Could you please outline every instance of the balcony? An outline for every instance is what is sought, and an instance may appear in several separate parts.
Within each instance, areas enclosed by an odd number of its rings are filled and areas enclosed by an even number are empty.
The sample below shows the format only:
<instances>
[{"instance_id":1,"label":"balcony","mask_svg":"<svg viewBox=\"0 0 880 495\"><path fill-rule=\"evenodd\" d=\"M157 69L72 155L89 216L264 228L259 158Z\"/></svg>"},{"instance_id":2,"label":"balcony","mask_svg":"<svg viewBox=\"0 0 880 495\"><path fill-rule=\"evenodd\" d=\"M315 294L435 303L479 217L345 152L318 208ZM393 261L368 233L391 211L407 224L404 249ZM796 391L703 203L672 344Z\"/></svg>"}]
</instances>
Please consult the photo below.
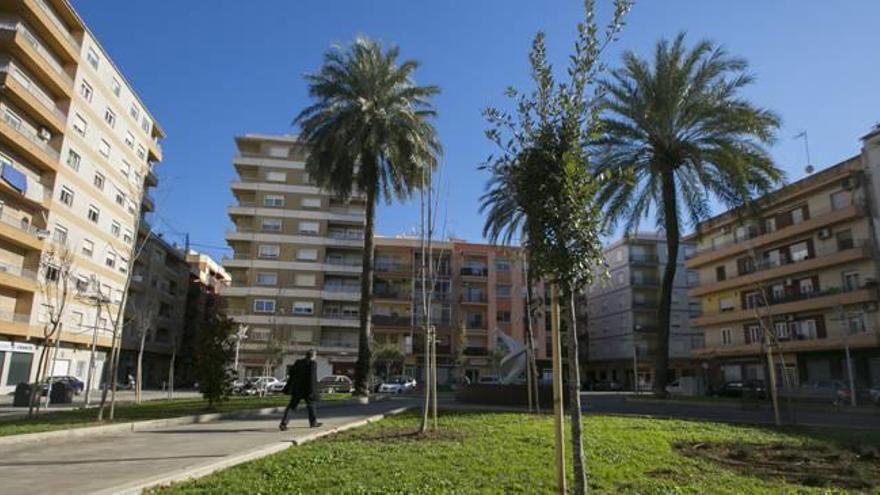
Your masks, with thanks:
<instances>
[{"instance_id":1,"label":"balcony","mask_svg":"<svg viewBox=\"0 0 880 495\"><path fill-rule=\"evenodd\" d=\"M353 315L344 313L338 310L331 310L325 309L322 313L322 318L338 320L353 321L359 320L359 316L356 314Z\"/></svg>"},{"instance_id":2,"label":"balcony","mask_svg":"<svg viewBox=\"0 0 880 495\"><path fill-rule=\"evenodd\" d=\"M403 301L410 301L412 297L412 293L407 290L379 288L374 288L373 295L375 299L381 299Z\"/></svg>"},{"instance_id":3,"label":"balcony","mask_svg":"<svg viewBox=\"0 0 880 495\"><path fill-rule=\"evenodd\" d=\"M30 115L39 120L41 124L45 126L55 133L63 133L66 120L66 115L56 104L52 98L32 81L23 76L13 63L0 67L0 85L15 105L27 111Z\"/></svg>"},{"instance_id":4,"label":"balcony","mask_svg":"<svg viewBox=\"0 0 880 495\"><path fill-rule=\"evenodd\" d=\"M379 315L373 314L371 320L374 326L389 327L403 327L408 328L412 326L413 322L411 316L391 315Z\"/></svg>"},{"instance_id":5,"label":"balcony","mask_svg":"<svg viewBox=\"0 0 880 495\"><path fill-rule=\"evenodd\" d=\"M49 143L45 141L34 131L26 127L20 122L14 121L5 114L0 120L0 136L12 147L30 163L45 170L54 172L58 169L59 153Z\"/></svg>"},{"instance_id":6,"label":"balcony","mask_svg":"<svg viewBox=\"0 0 880 495\"><path fill-rule=\"evenodd\" d=\"M38 39L23 23L6 20L0 22L0 45L9 49L16 58L26 65L29 71L41 77L41 81L45 82L56 93L71 98L73 91L73 80L58 61L54 58Z\"/></svg>"},{"instance_id":7,"label":"balcony","mask_svg":"<svg viewBox=\"0 0 880 495\"><path fill-rule=\"evenodd\" d=\"M484 347L467 347L463 350L463 354L467 356L488 356L489 352L488 348Z\"/></svg>"},{"instance_id":8,"label":"balcony","mask_svg":"<svg viewBox=\"0 0 880 495\"><path fill-rule=\"evenodd\" d=\"M466 320L466 324L468 331L475 330L484 330L488 328L487 321L482 318L469 318Z\"/></svg>"},{"instance_id":9,"label":"balcony","mask_svg":"<svg viewBox=\"0 0 880 495\"><path fill-rule=\"evenodd\" d=\"M850 247L844 245L842 250L835 247L830 249L817 251L813 256L802 260L782 259L772 261L764 260L756 264L755 268L746 274L730 278L723 281L698 286L688 291L691 297L697 297L716 292L724 291L773 279L788 277L798 273L815 270L863 259L871 258L874 250L873 245L868 239L853 240Z\"/></svg>"},{"instance_id":10,"label":"balcony","mask_svg":"<svg viewBox=\"0 0 880 495\"><path fill-rule=\"evenodd\" d=\"M475 277L484 278L488 276L488 267L471 267L465 266L460 269L460 276Z\"/></svg>"},{"instance_id":11,"label":"balcony","mask_svg":"<svg viewBox=\"0 0 880 495\"><path fill-rule=\"evenodd\" d=\"M29 221L25 221L20 217L16 217L4 211L0 211L0 237L1 237L25 249L42 250L44 246L44 238L48 236L48 232L32 225Z\"/></svg>"},{"instance_id":12,"label":"balcony","mask_svg":"<svg viewBox=\"0 0 880 495\"><path fill-rule=\"evenodd\" d=\"M376 273L387 274L412 275L412 265L405 264L401 263L377 263L374 268Z\"/></svg>"},{"instance_id":13,"label":"balcony","mask_svg":"<svg viewBox=\"0 0 880 495\"><path fill-rule=\"evenodd\" d=\"M37 273L33 270L0 262L0 286L11 288L19 291L30 292L32 293L38 291L37 278Z\"/></svg>"},{"instance_id":14,"label":"balcony","mask_svg":"<svg viewBox=\"0 0 880 495\"><path fill-rule=\"evenodd\" d=\"M464 293L460 299L460 303L465 304L487 304L488 300L487 295L483 293Z\"/></svg>"},{"instance_id":15,"label":"balcony","mask_svg":"<svg viewBox=\"0 0 880 495\"><path fill-rule=\"evenodd\" d=\"M363 232L348 232L332 231L328 231L327 237L331 239L344 240L363 240L364 236Z\"/></svg>"},{"instance_id":16,"label":"balcony","mask_svg":"<svg viewBox=\"0 0 880 495\"><path fill-rule=\"evenodd\" d=\"M754 235L749 235L742 239L733 239L717 245L704 247L696 252L694 256L686 261L686 266L691 269L758 248L779 241L824 227L832 225L854 218L866 215L866 207L861 202L855 201L851 205L836 209L824 209L810 212L810 219L770 232L756 231Z\"/></svg>"},{"instance_id":17,"label":"balcony","mask_svg":"<svg viewBox=\"0 0 880 495\"><path fill-rule=\"evenodd\" d=\"M877 300L877 293L875 289L865 288L850 290L839 288L830 288L823 290L800 294L790 294L775 298L771 296L769 303L769 314L777 316L825 308L831 309L839 305L848 305L868 302ZM756 308L748 307L743 309L706 314L690 320L692 326L704 326L754 320L756 319ZM760 317L766 317L768 313L768 308L762 305L757 308L757 312Z\"/></svg>"},{"instance_id":18,"label":"balcony","mask_svg":"<svg viewBox=\"0 0 880 495\"><path fill-rule=\"evenodd\" d=\"M78 62L81 49L81 43L71 34L70 30L60 18L46 0L23 0L22 2L27 8L24 14L32 24L55 50L59 52L68 60L74 62Z\"/></svg>"},{"instance_id":19,"label":"balcony","mask_svg":"<svg viewBox=\"0 0 880 495\"><path fill-rule=\"evenodd\" d=\"M656 264L660 261L657 255L647 254L642 254L632 253L629 257L630 264L639 265L649 265Z\"/></svg>"},{"instance_id":20,"label":"balcony","mask_svg":"<svg viewBox=\"0 0 880 495\"><path fill-rule=\"evenodd\" d=\"M652 287L656 287L660 285L660 278L655 276L631 276L631 285L635 286Z\"/></svg>"},{"instance_id":21,"label":"balcony","mask_svg":"<svg viewBox=\"0 0 880 495\"><path fill-rule=\"evenodd\" d=\"M155 202L151 195L144 193L142 197L142 201L143 209L149 212L155 211Z\"/></svg>"},{"instance_id":22,"label":"balcony","mask_svg":"<svg viewBox=\"0 0 880 495\"><path fill-rule=\"evenodd\" d=\"M319 345L321 348L325 348L342 349L346 351L356 351L358 348L358 341L328 340L323 339L319 341Z\"/></svg>"},{"instance_id":23,"label":"balcony","mask_svg":"<svg viewBox=\"0 0 880 495\"><path fill-rule=\"evenodd\" d=\"M830 351L841 352L845 345L852 349L867 348L875 348L880 346L880 334L874 329L863 332L846 336L835 336L823 338L817 338L786 340L780 340L776 352L788 353L793 352L805 352ZM749 344L710 346L695 348L692 351L694 357L703 358L748 356L760 356L764 351L764 343L751 343Z\"/></svg>"},{"instance_id":24,"label":"balcony","mask_svg":"<svg viewBox=\"0 0 880 495\"><path fill-rule=\"evenodd\" d=\"M30 326L30 314L4 310L0 310L0 330L3 334L27 337L41 335L41 332L35 328Z\"/></svg>"},{"instance_id":25,"label":"balcony","mask_svg":"<svg viewBox=\"0 0 880 495\"><path fill-rule=\"evenodd\" d=\"M153 167L154 165L152 163L145 177L145 185L149 187L156 187L158 184L158 177Z\"/></svg>"}]
</instances>

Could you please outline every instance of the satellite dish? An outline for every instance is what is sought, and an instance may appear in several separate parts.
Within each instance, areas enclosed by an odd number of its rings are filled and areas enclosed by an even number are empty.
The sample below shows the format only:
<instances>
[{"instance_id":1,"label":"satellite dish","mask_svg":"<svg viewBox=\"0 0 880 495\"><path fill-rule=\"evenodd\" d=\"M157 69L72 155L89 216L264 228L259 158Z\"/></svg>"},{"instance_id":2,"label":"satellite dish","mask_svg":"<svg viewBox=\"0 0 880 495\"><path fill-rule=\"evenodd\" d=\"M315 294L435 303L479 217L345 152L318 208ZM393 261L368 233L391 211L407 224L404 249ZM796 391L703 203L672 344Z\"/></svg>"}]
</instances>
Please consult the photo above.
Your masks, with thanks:
<instances>
[{"instance_id":1,"label":"satellite dish","mask_svg":"<svg viewBox=\"0 0 880 495\"><path fill-rule=\"evenodd\" d=\"M814 167L811 165L807 165L806 168L806 173L808 174L812 174L814 171Z\"/></svg>"}]
</instances>

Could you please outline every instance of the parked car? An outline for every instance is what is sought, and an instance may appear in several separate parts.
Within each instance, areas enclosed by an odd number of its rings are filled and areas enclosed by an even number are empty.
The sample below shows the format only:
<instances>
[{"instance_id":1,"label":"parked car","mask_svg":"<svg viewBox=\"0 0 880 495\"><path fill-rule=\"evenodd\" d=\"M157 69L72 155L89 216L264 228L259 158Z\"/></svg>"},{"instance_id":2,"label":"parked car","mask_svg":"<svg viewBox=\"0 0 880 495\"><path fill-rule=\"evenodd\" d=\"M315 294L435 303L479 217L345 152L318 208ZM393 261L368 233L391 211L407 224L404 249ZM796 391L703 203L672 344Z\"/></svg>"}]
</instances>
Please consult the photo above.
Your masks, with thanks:
<instances>
[{"instance_id":1,"label":"parked car","mask_svg":"<svg viewBox=\"0 0 880 495\"><path fill-rule=\"evenodd\" d=\"M493 375L483 375L485 376L480 376L477 382L479 384L490 384L495 385L500 384L500 380L497 376Z\"/></svg>"},{"instance_id":2,"label":"parked car","mask_svg":"<svg viewBox=\"0 0 880 495\"><path fill-rule=\"evenodd\" d=\"M716 391L714 395L724 397L749 398L766 398L767 391L763 381L759 380L738 380L727 382Z\"/></svg>"},{"instance_id":3,"label":"parked car","mask_svg":"<svg viewBox=\"0 0 880 495\"><path fill-rule=\"evenodd\" d=\"M267 392L269 388L279 382L277 378L270 376L262 376L260 377L251 377L245 380L243 384L237 387L233 387L233 393L240 395L244 395L249 396Z\"/></svg>"},{"instance_id":4,"label":"parked car","mask_svg":"<svg viewBox=\"0 0 880 495\"><path fill-rule=\"evenodd\" d=\"M379 390L380 393L384 393L401 394L415 390L416 386L416 380L411 377L401 375L393 377L380 385Z\"/></svg>"},{"instance_id":5,"label":"parked car","mask_svg":"<svg viewBox=\"0 0 880 495\"><path fill-rule=\"evenodd\" d=\"M871 402L876 405L880 405L880 386L876 386L869 389L868 392L868 396Z\"/></svg>"},{"instance_id":6,"label":"parked car","mask_svg":"<svg viewBox=\"0 0 880 495\"><path fill-rule=\"evenodd\" d=\"M851 392L849 387L843 380L832 380L815 380L802 383L796 388L787 390L785 389L780 389L780 396L797 400L814 401L840 402L849 401Z\"/></svg>"},{"instance_id":7,"label":"parked car","mask_svg":"<svg viewBox=\"0 0 880 495\"><path fill-rule=\"evenodd\" d=\"M287 380L280 380L270 384L267 388L268 393L282 393L287 383Z\"/></svg>"},{"instance_id":8,"label":"parked car","mask_svg":"<svg viewBox=\"0 0 880 495\"><path fill-rule=\"evenodd\" d=\"M590 389L594 391L622 391L624 388L622 383L616 381L610 380L605 380L601 381L596 381L591 384Z\"/></svg>"},{"instance_id":9,"label":"parked car","mask_svg":"<svg viewBox=\"0 0 880 495\"><path fill-rule=\"evenodd\" d=\"M669 394L674 395L696 396L704 393L704 388L703 381L698 377L684 376L675 380L666 386L666 390Z\"/></svg>"},{"instance_id":10,"label":"parked car","mask_svg":"<svg viewBox=\"0 0 880 495\"><path fill-rule=\"evenodd\" d=\"M51 376L46 378L46 380L42 386L42 394L44 395L48 393L49 383L55 384L64 383L73 390L76 395L80 394L84 389L85 383L77 377L70 375L65 375L63 376Z\"/></svg>"},{"instance_id":11,"label":"parked car","mask_svg":"<svg viewBox=\"0 0 880 495\"><path fill-rule=\"evenodd\" d=\"M330 375L319 380L318 385L320 393L351 393L353 390L353 382L348 376L342 375Z\"/></svg>"}]
</instances>

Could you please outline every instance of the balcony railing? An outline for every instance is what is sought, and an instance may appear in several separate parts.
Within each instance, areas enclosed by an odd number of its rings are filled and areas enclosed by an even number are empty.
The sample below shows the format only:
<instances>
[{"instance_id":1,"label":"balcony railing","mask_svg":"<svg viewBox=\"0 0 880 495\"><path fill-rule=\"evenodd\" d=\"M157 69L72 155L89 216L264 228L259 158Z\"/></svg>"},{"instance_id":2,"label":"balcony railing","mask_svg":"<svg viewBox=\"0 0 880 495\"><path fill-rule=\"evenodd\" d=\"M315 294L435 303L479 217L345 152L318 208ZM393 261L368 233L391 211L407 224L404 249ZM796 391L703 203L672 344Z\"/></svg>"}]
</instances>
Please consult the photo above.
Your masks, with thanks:
<instances>
[{"instance_id":1,"label":"balcony railing","mask_svg":"<svg viewBox=\"0 0 880 495\"><path fill-rule=\"evenodd\" d=\"M68 87L73 87L73 80L64 70L60 63L56 60L42 44L36 36L21 22L17 22L12 25L6 24L0 25L0 29L5 28L19 31L27 41L41 56L57 75L64 80Z\"/></svg>"},{"instance_id":2,"label":"balcony railing","mask_svg":"<svg viewBox=\"0 0 880 495\"><path fill-rule=\"evenodd\" d=\"M4 119L0 119L5 125L13 130L27 139L51 157L53 161L58 161L60 154L38 135L37 132L25 127L19 122L13 121L8 115L4 115Z\"/></svg>"},{"instance_id":3,"label":"balcony railing","mask_svg":"<svg viewBox=\"0 0 880 495\"><path fill-rule=\"evenodd\" d=\"M39 237L48 235L48 231L36 227L21 217L16 217L4 211L0 211L0 222L20 230L31 235Z\"/></svg>"},{"instance_id":4,"label":"balcony railing","mask_svg":"<svg viewBox=\"0 0 880 495\"><path fill-rule=\"evenodd\" d=\"M488 267L462 267L460 271L460 275L464 276L487 277L488 275Z\"/></svg>"},{"instance_id":5,"label":"balcony railing","mask_svg":"<svg viewBox=\"0 0 880 495\"><path fill-rule=\"evenodd\" d=\"M815 250L812 255L799 259L794 259L788 256L781 256L777 259L765 259L759 260L747 265L743 265L738 268L738 276L748 275L756 272L809 260L820 257L834 254L838 252L859 247L870 247L873 245L871 241L866 239L855 239L842 242L838 240L838 245L823 249Z\"/></svg>"},{"instance_id":6,"label":"balcony railing","mask_svg":"<svg viewBox=\"0 0 880 495\"><path fill-rule=\"evenodd\" d=\"M486 322L481 318L477 319L468 319L466 322L467 327L470 329L484 329L487 327Z\"/></svg>"},{"instance_id":7,"label":"balcony railing","mask_svg":"<svg viewBox=\"0 0 880 495\"><path fill-rule=\"evenodd\" d=\"M827 296L838 294L842 294L866 288L866 287L831 287L823 289L806 292L779 294L768 294L767 299L767 304L772 305L782 304L812 299ZM760 308L764 306L763 301L755 302L747 300L745 309L748 310L756 307Z\"/></svg>"},{"instance_id":8,"label":"balcony railing","mask_svg":"<svg viewBox=\"0 0 880 495\"><path fill-rule=\"evenodd\" d=\"M0 262L0 273L9 274L24 278L30 280L36 280L37 276L36 272L33 270Z\"/></svg>"},{"instance_id":9,"label":"balcony railing","mask_svg":"<svg viewBox=\"0 0 880 495\"><path fill-rule=\"evenodd\" d=\"M655 286L659 285L660 281L659 277L651 276L632 276L631 279L631 285L651 286Z\"/></svg>"},{"instance_id":10,"label":"balcony railing","mask_svg":"<svg viewBox=\"0 0 880 495\"><path fill-rule=\"evenodd\" d=\"M466 347L463 352L466 356L487 356L489 353L488 349L484 347Z\"/></svg>"},{"instance_id":11,"label":"balcony railing","mask_svg":"<svg viewBox=\"0 0 880 495\"><path fill-rule=\"evenodd\" d=\"M324 347L333 347L351 349L357 349L359 344L355 341L327 340L322 340L319 342L319 346Z\"/></svg>"},{"instance_id":12,"label":"balcony railing","mask_svg":"<svg viewBox=\"0 0 880 495\"><path fill-rule=\"evenodd\" d=\"M324 262L325 264L335 266L357 267L361 267L362 263L360 259L354 260L338 259L330 258L326 258Z\"/></svg>"},{"instance_id":13,"label":"balcony railing","mask_svg":"<svg viewBox=\"0 0 880 495\"><path fill-rule=\"evenodd\" d=\"M380 273L397 272L412 272L412 266L400 263L392 263L386 264L375 264L375 271Z\"/></svg>"},{"instance_id":14,"label":"balcony railing","mask_svg":"<svg viewBox=\"0 0 880 495\"><path fill-rule=\"evenodd\" d=\"M647 254L630 254L630 262L635 263L656 263L660 260L657 255Z\"/></svg>"},{"instance_id":15,"label":"balcony railing","mask_svg":"<svg viewBox=\"0 0 880 495\"><path fill-rule=\"evenodd\" d=\"M339 311L325 310L322 314L323 318L335 319L344 320L359 320L359 315L355 314L354 315L350 314L345 314Z\"/></svg>"},{"instance_id":16,"label":"balcony railing","mask_svg":"<svg viewBox=\"0 0 880 495\"><path fill-rule=\"evenodd\" d=\"M465 294L461 297L461 301L465 303L486 303L488 299L486 294Z\"/></svg>"},{"instance_id":17,"label":"balcony railing","mask_svg":"<svg viewBox=\"0 0 880 495\"><path fill-rule=\"evenodd\" d=\"M407 327L412 324L412 316L388 315L378 315L374 314L371 319L373 324L385 326L398 326Z\"/></svg>"},{"instance_id":18,"label":"balcony railing","mask_svg":"<svg viewBox=\"0 0 880 495\"><path fill-rule=\"evenodd\" d=\"M36 0L37 3L46 14L51 21L58 29L62 33L63 37L71 43L77 50L80 48L80 44L72 35L69 31L67 26L60 20L52 8L47 4L45 0Z\"/></svg>"},{"instance_id":19,"label":"balcony railing","mask_svg":"<svg viewBox=\"0 0 880 495\"><path fill-rule=\"evenodd\" d=\"M351 286L329 285L324 285L323 290L327 292L342 293L356 293L360 291L360 286Z\"/></svg>"},{"instance_id":20,"label":"balcony railing","mask_svg":"<svg viewBox=\"0 0 880 495\"><path fill-rule=\"evenodd\" d=\"M411 297L411 293L407 291L401 290L378 289L374 289L373 295L376 297L386 299L392 299L409 300Z\"/></svg>"},{"instance_id":21,"label":"balcony railing","mask_svg":"<svg viewBox=\"0 0 880 495\"><path fill-rule=\"evenodd\" d=\"M18 70L13 70L14 65L10 64L4 67L0 67L0 72L6 72L17 81L48 110L54 115L62 121L66 119L65 115L56 104L54 100L38 87L30 80L20 74Z\"/></svg>"},{"instance_id":22,"label":"balcony railing","mask_svg":"<svg viewBox=\"0 0 880 495\"><path fill-rule=\"evenodd\" d=\"M0 320L10 322L20 323L24 324L28 324L30 320L30 315L25 313L18 313L6 310L0 310Z\"/></svg>"},{"instance_id":23,"label":"balcony railing","mask_svg":"<svg viewBox=\"0 0 880 495\"><path fill-rule=\"evenodd\" d=\"M348 232L328 231L327 237L332 239L347 240L363 240L365 235L361 232Z\"/></svg>"}]
</instances>

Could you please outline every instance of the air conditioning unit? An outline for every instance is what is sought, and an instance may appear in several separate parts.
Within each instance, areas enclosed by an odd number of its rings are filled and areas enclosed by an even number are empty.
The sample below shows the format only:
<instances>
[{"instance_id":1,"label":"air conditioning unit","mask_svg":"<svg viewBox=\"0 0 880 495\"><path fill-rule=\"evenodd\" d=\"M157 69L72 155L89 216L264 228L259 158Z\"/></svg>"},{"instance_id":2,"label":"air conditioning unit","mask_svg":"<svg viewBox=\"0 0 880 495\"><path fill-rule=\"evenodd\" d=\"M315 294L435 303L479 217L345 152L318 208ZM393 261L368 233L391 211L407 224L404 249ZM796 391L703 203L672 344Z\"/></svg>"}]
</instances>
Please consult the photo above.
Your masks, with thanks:
<instances>
[{"instance_id":1,"label":"air conditioning unit","mask_svg":"<svg viewBox=\"0 0 880 495\"><path fill-rule=\"evenodd\" d=\"M36 229L35 234L39 239L46 239L50 234L51 233L47 230L41 229Z\"/></svg>"},{"instance_id":2,"label":"air conditioning unit","mask_svg":"<svg viewBox=\"0 0 880 495\"><path fill-rule=\"evenodd\" d=\"M39 138L44 141L48 142L51 138L52 137L51 133L48 129L44 128L40 128L38 134Z\"/></svg>"},{"instance_id":3,"label":"air conditioning unit","mask_svg":"<svg viewBox=\"0 0 880 495\"><path fill-rule=\"evenodd\" d=\"M843 188L847 190L851 190L857 186L858 182L856 178L852 177L848 177L844 179L843 180L841 184Z\"/></svg>"},{"instance_id":4,"label":"air conditioning unit","mask_svg":"<svg viewBox=\"0 0 880 495\"><path fill-rule=\"evenodd\" d=\"M831 238L832 234L832 232L830 228L826 227L821 229L820 229L817 234L819 239L823 240Z\"/></svg>"}]
</instances>

